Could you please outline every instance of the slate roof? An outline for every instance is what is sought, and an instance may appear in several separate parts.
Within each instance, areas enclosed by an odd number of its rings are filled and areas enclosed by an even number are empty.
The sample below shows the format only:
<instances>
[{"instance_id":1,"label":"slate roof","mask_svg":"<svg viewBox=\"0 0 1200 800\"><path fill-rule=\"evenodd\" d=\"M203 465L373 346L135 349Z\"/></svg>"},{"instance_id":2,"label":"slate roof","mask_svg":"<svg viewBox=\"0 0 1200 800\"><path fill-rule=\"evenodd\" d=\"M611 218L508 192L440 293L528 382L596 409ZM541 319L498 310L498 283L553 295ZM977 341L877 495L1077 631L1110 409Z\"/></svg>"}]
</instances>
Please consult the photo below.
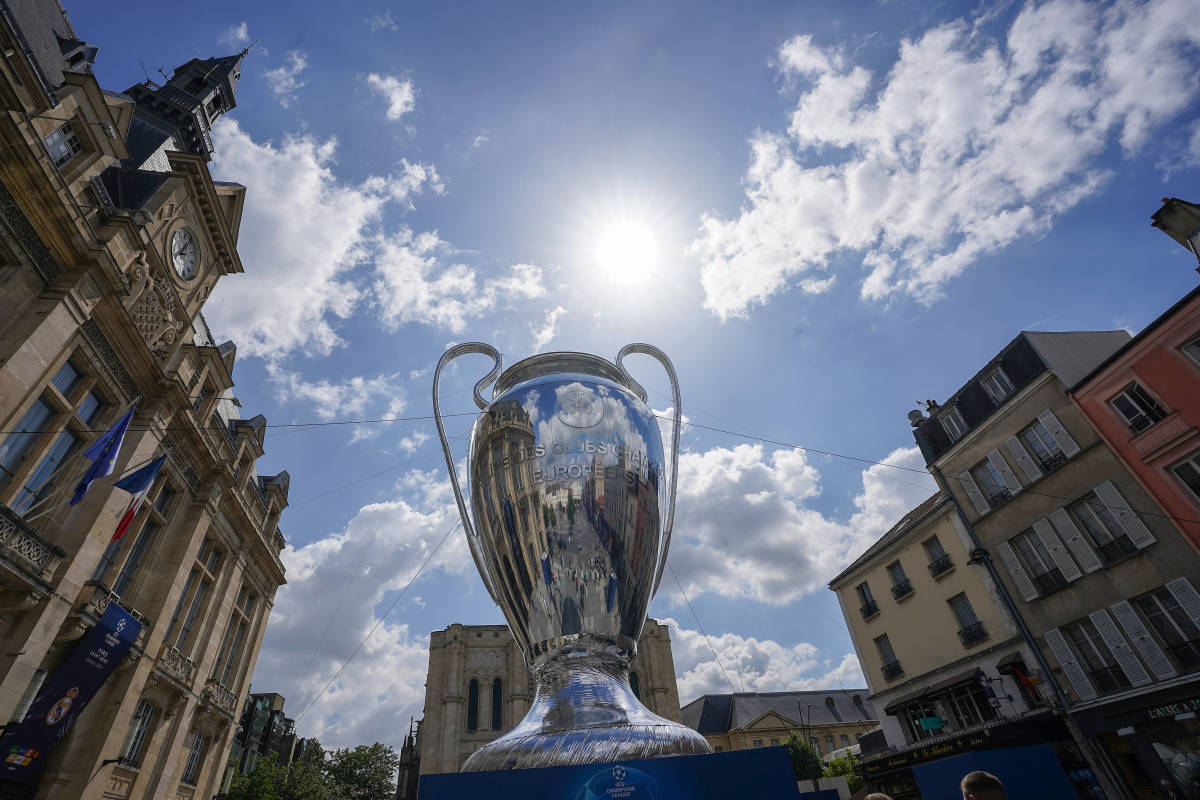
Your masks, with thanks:
<instances>
[{"instance_id":1,"label":"slate roof","mask_svg":"<svg viewBox=\"0 0 1200 800\"><path fill-rule=\"evenodd\" d=\"M861 689L703 695L682 708L682 719L685 724L702 734L720 734L747 726L765 713L774 711L799 726L803 715L803 724L814 726L856 722L871 722L879 718L868 697L869 689Z\"/></svg>"},{"instance_id":2,"label":"slate roof","mask_svg":"<svg viewBox=\"0 0 1200 800\"><path fill-rule=\"evenodd\" d=\"M914 525L937 507L950 499L947 493L943 491L939 491L905 514L899 521L830 582L830 587L851 572L891 545L895 541L903 536Z\"/></svg>"}]
</instances>

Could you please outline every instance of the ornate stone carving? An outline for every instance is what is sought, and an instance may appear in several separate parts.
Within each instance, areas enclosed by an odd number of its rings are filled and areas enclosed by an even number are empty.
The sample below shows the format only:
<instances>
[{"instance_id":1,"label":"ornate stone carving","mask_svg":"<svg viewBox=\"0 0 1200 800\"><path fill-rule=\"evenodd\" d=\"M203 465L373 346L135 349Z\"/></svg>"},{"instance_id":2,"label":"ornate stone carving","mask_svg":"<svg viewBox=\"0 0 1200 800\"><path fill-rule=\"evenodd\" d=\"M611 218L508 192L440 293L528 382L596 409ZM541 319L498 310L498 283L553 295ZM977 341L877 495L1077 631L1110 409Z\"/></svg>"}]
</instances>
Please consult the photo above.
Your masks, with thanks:
<instances>
[{"instance_id":1,"label":"ornate stone carving","mask_svg":"<svg viewBox=\"0 0 1200 800\"><path fill-rule=\"evenodd\" d=\"M61 274L61 269L4 184L0 182L0 224L26 252L35 268L47 283L52 283Z\"/></svg>"},{"instance_id":2,"label":"ornate stone carving","mask_svg":"<svg viewBox=\"0 0 1200 800\"><path fill-rule=\"evenodd\" d=\"M193 493L200 493L201 483L198 472L194 464L187 455L184 449L180 447L173 435L168 434L160 441L160 446L166 453L170 462L175 468Z\"/></svg>"},{"instance_id":3,"label":"ornate stone carving","mask_svg":"<svg viewBox=\"0 0 1200 800\"><path fill-rule=\"evenodd\" d=\"M0 506L0 552L31 569L34 574L40 576L52 559L57 555L55 547L32 531L24 522L17 517L5 506Z\"/></svg>"},{"instance_id":4,"label":"ornate stone carving","mask_svg":"<svg viewBox=\"0 0 1200 800\"><path fill-rule=\"evenodd\" d=\"M201 700L232 719L235 715L237 698L236 694L217 681L211 679L205 684Z\"/></svg>"},{"instance_id":5,"label":"ornate stone carving","mask_svg":"<svg viewBox=\"0 0 1200 800\"><path fill-rule=\"evenodd\" d=\"M127 308L137 330L153 353L160 357L167 355L182 329L186 326L186 321L176 318L177 305L173 290L167 281L158 280L150 274L146 279L146 284L135 296L131 293L130 302Z\"/></svg>"},{"instance_id":6,"label":"ornate stone carving","mask_svg":"<svg viewBox=\"0 0 1200 800\"><path fill-rule=\"evenodd\" d=\"M467 651L466 667L468 672L481 672L504 671L507 665L506 653L504 649L496 648L472 648Z\"/></svg>"},{"instance_id":7,"label":"ornate stone carving","mask_svg":"<svg viewBox=\"0 0 1200 800\"><path fill-rule=\"evenodd\" d=\"M84 334L99 356L103 365L125 394L128 401L140 396L137 386L94 319L89 319L80 327Z\"/></svg>"},{"instance_id":8,"label":"ornate stone carving","mask_svg":"<svg viewBox=\"0 0 1200 800\"><path fill-rule=\"evenodd\" d=\"M127 269L130 285L129 295L124 302L125 309L131 310L142 296L150 282L150 268L146 261L145 252L139 251Z\"/></svg>"},{"instance_id":9,"label":"ornate stone carving","mask_svg":"<svg viewBox=\"0 0 1200 800\"><path fill-rule=\"evenodd\" d=\"M196 664L189 658L173 647L164 642L156 665L167 674L186 686L190 687L195 677L197 669Z\"/></svg>"}]
</instances>

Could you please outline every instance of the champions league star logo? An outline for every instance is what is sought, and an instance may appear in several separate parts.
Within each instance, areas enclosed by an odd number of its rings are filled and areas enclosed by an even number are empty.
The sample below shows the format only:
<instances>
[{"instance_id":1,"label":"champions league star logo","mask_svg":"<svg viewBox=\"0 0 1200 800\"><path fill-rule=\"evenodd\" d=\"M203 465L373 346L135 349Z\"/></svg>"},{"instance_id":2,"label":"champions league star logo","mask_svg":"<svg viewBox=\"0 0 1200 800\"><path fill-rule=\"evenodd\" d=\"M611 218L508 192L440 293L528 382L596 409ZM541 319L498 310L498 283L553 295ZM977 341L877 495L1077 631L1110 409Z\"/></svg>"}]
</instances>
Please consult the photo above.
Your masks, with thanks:
<instances>
[{"instance_id":1,"label":"champions league star logo","mask_svg":"<svg viewBox=\"0 0 1200 800\"><path fill-rule=\"evenodd\" d=\"M619 783L623 782L626 776L626 771L624 767L618 765L612 769L612 777Z\"/></svg>"},{"instance_id":2,"label":"champions league star logo","mask_svg":"<svg viewBox=\"0 0 1200 800\"><path fill-rule=\"evenodd\" d=\"M659 782L648 774L635 768L617 765L601 770L594 774L575 795L574 800L675 800L675 795L666 791Z\"/></svg>"},{"instance_id":3,"label":"champions league star logo","mask_svg":"<svg viewBox=\"0 0 1200 800\"><path fill-rule=\"evenodd\" d=\"M120 634L124 629L126 625L126 620L121 618L116 626L115 631L116 634Z\"/></svg>"}]
</instances>

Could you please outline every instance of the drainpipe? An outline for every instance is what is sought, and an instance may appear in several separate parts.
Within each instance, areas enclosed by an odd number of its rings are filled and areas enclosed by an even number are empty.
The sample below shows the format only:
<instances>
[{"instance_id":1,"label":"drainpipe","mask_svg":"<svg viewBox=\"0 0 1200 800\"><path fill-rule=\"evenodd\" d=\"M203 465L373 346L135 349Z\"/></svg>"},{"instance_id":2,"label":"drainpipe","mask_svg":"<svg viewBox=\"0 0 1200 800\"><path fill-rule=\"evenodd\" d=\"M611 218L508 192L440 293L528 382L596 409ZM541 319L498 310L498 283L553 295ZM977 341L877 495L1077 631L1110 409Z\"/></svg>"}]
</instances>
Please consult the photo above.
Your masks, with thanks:
<instances>
[{"instance_id":1,"label":"drainpipe","mask_svg":"<svg viewBox=\"0 0 1200 800\"><path fill-rule=\"evenodd\" d=\"M1097 757L1069 713L1072 704L1050 667L1005 585L1002 581L987 549L983 547L971 523L968 519L956 495L950 490L945 477L938 466L932 464L928 467L933 474L940 488L948 494L971 542L972 548L968 564L982 564L996 587L1008 611L1015 622L1022 637L1032 653L1064 710L1063 721L1075 744L1088 759L1097 778L1104 777L1106 794L1116 797L1128 797L1121 783L1107 774L1107 769L1099 769L1103 761Z\"/></svg>"}]
</instances>

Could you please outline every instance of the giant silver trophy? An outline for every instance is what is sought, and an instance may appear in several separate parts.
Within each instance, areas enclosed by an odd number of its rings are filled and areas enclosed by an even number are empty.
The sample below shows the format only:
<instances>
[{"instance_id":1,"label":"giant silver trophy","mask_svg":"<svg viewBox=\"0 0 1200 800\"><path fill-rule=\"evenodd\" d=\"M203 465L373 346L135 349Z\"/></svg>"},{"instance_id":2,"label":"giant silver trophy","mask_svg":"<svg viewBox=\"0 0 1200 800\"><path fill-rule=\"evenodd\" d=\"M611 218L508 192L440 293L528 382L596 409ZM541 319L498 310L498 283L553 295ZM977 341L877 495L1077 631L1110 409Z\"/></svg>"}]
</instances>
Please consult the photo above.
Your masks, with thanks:
<instances>
[{"instance_id":1,"label":"giant silver trophy","mask_svg":"<svg viewBox=\"0 0 1200 800\"><path fill-rule=\"evenodd\" d=\"M490 344L466 343L447 350L437 365L432 386L435 420L471 551L484 584L503 613L536 681L536 694L528 713L514 729L478 750L462 765L463 772L589 763L711 751L704 737L691 729L653 714L633 695L628 676L650 600L663 574L674 514L680 410L679 388L673 366L662 350L642 343L623 347L614 363L593 355L567 352L541 354L521 361L501 373L501 356ZM482 411L473 427L467 467L473 522L461 492L440 411L438 383L447 363L467 353L490 355L495 367L474 388L475 402ZM642 388L626 371L621 361L630 353L648 354L662 363L671 380L675 408L669 490L665 490L664 453L658 426ZM498 376L490 403L480 394Z\"/></svg>"}]
</instances>

